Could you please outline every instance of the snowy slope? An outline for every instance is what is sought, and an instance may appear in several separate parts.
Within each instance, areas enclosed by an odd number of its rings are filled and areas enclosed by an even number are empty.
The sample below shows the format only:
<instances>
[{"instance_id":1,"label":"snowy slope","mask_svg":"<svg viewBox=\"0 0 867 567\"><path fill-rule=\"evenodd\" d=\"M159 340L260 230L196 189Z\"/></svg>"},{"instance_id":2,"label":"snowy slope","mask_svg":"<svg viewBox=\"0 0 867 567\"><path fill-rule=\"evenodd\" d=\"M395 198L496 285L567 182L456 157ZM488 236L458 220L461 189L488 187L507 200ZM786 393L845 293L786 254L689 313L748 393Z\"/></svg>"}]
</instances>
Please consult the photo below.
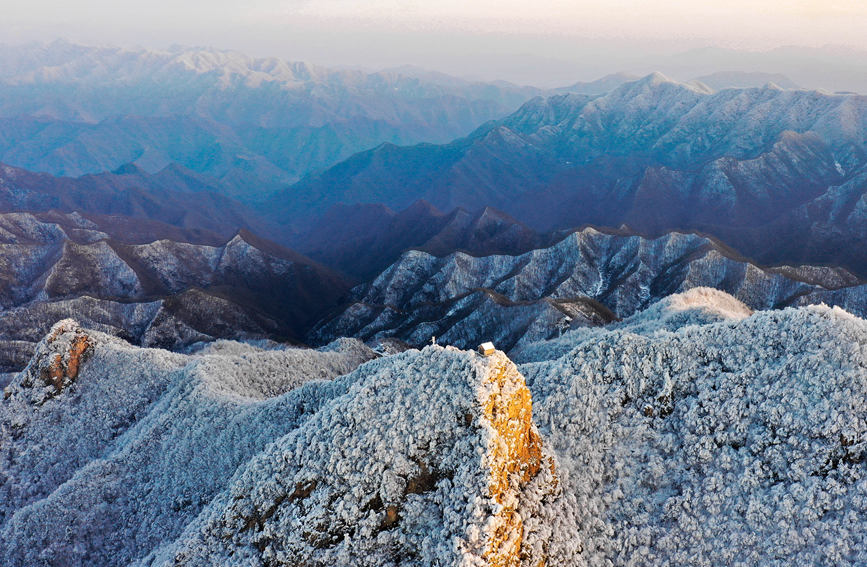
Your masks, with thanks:
<instances>
[{"instance_id":1,"label":"snowy slope","mask_svg":"<svg viewBox=\"0 0 867 567\"><path fill-rule=\"evenodd\" d=\"M91 328L114 334L143 345L178 349L195 342L220 338L299 338L325 310L332 308L349 287L338 275L303 256L243 231L215 246L164 239L128 244L121 229L117 237L108 236L93 222L78 213L39 215L28 213L0 213L0 368L20 370L33 351L33 346L59 318L76 317Z\"/></svg>"},{"instance_id":2,"label":"snowy slope","mask_svg":"<svg viewBox=\"0 0 867 567\"><path fill-rule=\"evenodd\" d=\"M344 341L322 351L274 350L221 342L189 356L142 349L64 321L43 341L30 367L14 379L0 402L0 552L8 565L496 565L500 566L577 565L863 564L867 559L867 472L864 453L867 430L867 323L839 309L817 306L755 313L723 291L697 289L671 297L611 327L580 329L521 349L516 367L501 351L489 357L440 345L383 357L352 369L372 354L356 341Z\"/></svg>"},{"instance_id":3,"label":"snowy slope","mask_svg":"<svg viewBox=\"0 0 867 567\"><path fill-rule=\"evenodd\" d=\"M661 314L652 309L631 319L624 328L600 334L572 333L566 353L540 345L535 356L546 360L520 365L533 393L536 424L571 474L563 481L579 502L577 530L586 550L583 558L588 564L669 565L858 565L867 561L864 522L867 517L867 461L865 457L867 426L867 324L841 310L820 306L764 312L747 317L744 308L731 312L731 299L720 293L697 299L694 290L686 295L700 312L699 321L714 313L721 323L689 326L686 316L673 332L645 327ZM669 314L684 313L683 306L670 305Z\"/></svg>"},{"instance_id":4,"label":"snowy slope","mask_svg":"<svg viewBox=\"0 0 867 567\"><path fill-rule=\"evenodd\" d=\"M862 316L867 314L867 288L862 281L841 269L804 266L764 268L751 263L710 238L674 232L654 239L587 228L570 234L552 246L517 255L487 255L478 257L459 252L440 257L417 250L408 251L372 281L353 289L353 300L344 311L316 326L311 333L311 340L325 342L344 335L366 339L393 335L418 346L434 336L461 347L471 347L492 338L507 351L519 343L550 338L571 324L599 324L630 315L667 295L706 285L729 292L755 310L823 302L841 306Z\"/></svg>"},{"instance_id":5,"label":"snowy slope","mask_svg":"<svg viewBox=\"0 0 867 567\"><path fill-rule=\"evenodd\" d=\"M183 356L157 350L138 349L109 336L80 329L73 321L60 322L39 348L31 365L6 388L0 419L3 461L0 507L4 565L31 565L40 556L50 564L123 565L178 533L229 480L234 469L313 414L322 401L345 391L346 384L325 381L351 370L374 354L355 340L322 352L296 349L264 351L239 345L230 351ZM71 347L82 336L86 342L77 376L70 371ZM56 356L60 356L61 387L59 391L52 374Z\"/></svg>"}]
</instances>

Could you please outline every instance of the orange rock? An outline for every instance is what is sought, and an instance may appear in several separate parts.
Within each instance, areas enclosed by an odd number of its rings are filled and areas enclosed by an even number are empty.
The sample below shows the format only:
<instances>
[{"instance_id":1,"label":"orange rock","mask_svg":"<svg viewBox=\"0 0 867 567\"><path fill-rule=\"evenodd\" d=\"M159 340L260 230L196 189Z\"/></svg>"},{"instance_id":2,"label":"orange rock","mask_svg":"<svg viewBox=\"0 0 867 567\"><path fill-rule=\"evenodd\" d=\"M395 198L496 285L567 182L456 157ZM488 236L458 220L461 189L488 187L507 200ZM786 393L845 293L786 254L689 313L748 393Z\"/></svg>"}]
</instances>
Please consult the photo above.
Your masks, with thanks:
<instances>
[{"instance_id":1,"label":"orange rock","mask_svg":"<svg viewBox=\"0 0 867 567\"><path fill-rule=\"evenodd\" d=\"M92 347L90 339L87 335L79 333L75 337L65 355L55 354L53 359L47 368L43 370L43 378L45 382L53 385L57 393L61 392L67 383L75 380L78 376L81 365ZM49 342L56 341L58 333L49 337Z\"/></svg>"},{"instance_id":2,"label":"orange rock","mask_svg":"<svg viewBox=\"0 0 867 567\"><path fill-rule=\"evenodd\" d=\"M522 518L516 510L515 494L540 472L542 464L542 441L532 422L532 398L523 378L514 365L503 355L491 369L483 385L487 387L482 402L483 417L496 432L489 449L488 462L491 476L489 483L490 494L494 501L501 506L497 514L489 523L489 538L485 546L484 557L490 567L516 567L521 565L521 547L524 531Z\"/></svg>"},{"instance_id":3,"label":"orange rock","mask_svg":"<svg viewBox=\"0 0 867 567\"><path fill-rule=\"evenodd\" d=\"M82 358L91 346L89 339L86 335L81 334L75 337L68 354L68 360L66 370L66 377L73 381L77 378Z\"/></svg>"}]
</instances>

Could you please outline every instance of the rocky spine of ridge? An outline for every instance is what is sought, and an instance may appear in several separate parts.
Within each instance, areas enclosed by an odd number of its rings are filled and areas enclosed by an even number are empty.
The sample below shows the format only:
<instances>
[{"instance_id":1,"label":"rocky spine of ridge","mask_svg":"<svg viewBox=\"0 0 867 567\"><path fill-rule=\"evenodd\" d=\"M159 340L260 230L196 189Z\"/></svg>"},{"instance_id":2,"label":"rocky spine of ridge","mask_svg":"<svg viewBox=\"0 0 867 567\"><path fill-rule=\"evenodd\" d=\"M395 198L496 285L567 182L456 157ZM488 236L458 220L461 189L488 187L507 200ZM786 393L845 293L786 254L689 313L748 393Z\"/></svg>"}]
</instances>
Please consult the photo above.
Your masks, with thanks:
<instances>
[{"instance_id":1,"label":"rocky spine of ridge","mask_svg":"<svg viewBox=\"0 0 867 567\"><path fill-rule=\"evenodd\" d=\"M599 326L630 316L669 295L700 287L711 287L730 293L753 309L768 309L815 303L838 305L858 315L867 315L867 284L844 269L809 266L764 267L755 265L715 240L700 235L673 232L655 239L588 228L567 235L554 245L513 256L496 254L478 257L459 252L440 257L418 250L410 250L373 280L352 290L352 299L342 311L316 325L309 335L311 342L327 342L338 336L354 336L367 340L395 337L414 345L422 345L433 336L465 349L490 338L507 351L523 343L554 338L568 329L583 325Z\"/></svg>"},{"instance_id":2,"label":"rocky spine of ridge","mask_svg":"<svg viewBox=\"0 0 867 567\"><path fill-rule=\"evenodd\" d=\"M537 567L573 552L556 547L544 510L573 506L562 494L555 458L547 451L532 418L532 397L519 370L501 351L487 357L449 347L433 346L370 362L346 378L355 381L346 394L327 405L306 426L282 438L251 460L235 478L232 485L174 542L156 551L144 563L148 565L233 565L246 556L264 562L322 565L445 564L500 567Z\"/></svg>"},{"instance_id":3,"label":"rocky spine of ridge","mask_svg":"<svg viewBox=\"0 0 867 567\"><path fill-rule=\"evenodd\" d=\"M704 288L673 295L613 326L574 329L555 339L533 343L507 357L500 351L487 356L440 345L378 358L358 340L346 339L322 349L275 349L224 340L188 355L138 347L65 321L46 337L28 371L13 378L0 405L0 555L10 567L40 564L134 566L388 565L535 566L759 564L774 556L781 563L863 565L867 557L864 490L867 485L864 405L867 322L837 308L814 306L755 312L725 292ZM59 354L66 375L84 334L90 345L76 376L58 394L49 376Z\"/></svg>"},{"instance_id":4,"label":"rocky spine of ridge","mask_svg":"<svg viewBox=\"0 0 867 567\"><path fill-rule=\"evenodd\" d=\"M521 489L536 478L543 466L548 466L553 482L547 488L552 492L556 490L558 482L553 457L543 455L542 440L532 420L532 397L521 375L504 354L497 352L489 359L489 370L484 376L478 391L478 401L481 408L481 421L484 427L490 429L486 459L486 464L491 476L489 484L490 495L497 506L493 515L485 521L484 531L487 535L483 555L489 567L518 567L523 563L521 554L524 532L523 520L518 510ZM546 564L543 558L535 565L540 566Z\"/></svg>"}]
</instances>

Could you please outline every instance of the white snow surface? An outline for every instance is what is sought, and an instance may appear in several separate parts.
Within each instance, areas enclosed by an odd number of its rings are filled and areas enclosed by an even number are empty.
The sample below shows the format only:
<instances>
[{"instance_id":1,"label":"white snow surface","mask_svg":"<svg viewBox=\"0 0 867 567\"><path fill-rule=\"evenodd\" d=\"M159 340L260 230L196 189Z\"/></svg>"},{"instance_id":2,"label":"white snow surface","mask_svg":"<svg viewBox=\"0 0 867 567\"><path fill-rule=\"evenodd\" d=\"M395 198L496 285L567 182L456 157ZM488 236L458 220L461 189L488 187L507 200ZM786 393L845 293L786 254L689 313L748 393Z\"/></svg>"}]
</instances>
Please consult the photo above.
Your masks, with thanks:
<instances>
[{"instance_id":1,"label":"white snow surface","mask_svg":"<svg viewBox=\"0 0 867 567\"><path fill-rule=\"evenodd\" d=\"M523 486L512 482L508 498L524 522L521 565L718 565L864 565L867 554L867 322L840 309L816 306L753 312L724 292L699 288L670 297L613 326L575 329L556 339L527 345L511 353L517 368L500 351L490 357L439 345L377 358L360 342L344 339L318 351L222 342L186 355L137 347L64 321L39 346L32 363L7 386L0 407L0 555L8 565L486 565L481 549L501 506L491 500L486 469L499 440L479 407L493 393L486 377L504 368L508 377L501 395L511 395L527 383L533 398L533 429L541 435L544 456L553 464ZM43 369L82 332L93 344L77 378L58 393L43 380Z\"/></svg>"}]
</instances>

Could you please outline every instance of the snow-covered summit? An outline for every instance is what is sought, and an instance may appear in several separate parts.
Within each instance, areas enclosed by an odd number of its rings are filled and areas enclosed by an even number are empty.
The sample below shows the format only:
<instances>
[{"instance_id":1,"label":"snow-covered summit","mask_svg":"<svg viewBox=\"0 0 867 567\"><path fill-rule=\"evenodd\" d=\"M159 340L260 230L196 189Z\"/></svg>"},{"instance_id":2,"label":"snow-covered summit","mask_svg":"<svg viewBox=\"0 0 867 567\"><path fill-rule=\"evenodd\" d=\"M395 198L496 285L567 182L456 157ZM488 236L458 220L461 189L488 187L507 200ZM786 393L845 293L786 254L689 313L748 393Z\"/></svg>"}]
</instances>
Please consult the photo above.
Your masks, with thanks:
<instances>
[{"instance_id":1,"label":"snow-covered summit","mask_svg":"<svg viewBox=\"0 0 867 567\"><path fill-rule=\"evenodd\" d=\"M456 565L460 566L806 564L858 565L867 561L867 471L864 467L867 432L867 322L836 308L814 306L753 313L724 292L694 288L615 326L573 330L555 340L536 343L517 366L500 351L489 356L437 345L363 362L363 346L346 339L319 351L219 344L185 355L137 347L64 321L42 342L33 363L8 386L0 407L0 552L9 566L59 562L70 565ZM256 396L227 395L213 385L256 384ZM650 326L649 320L693 313L686 324ZM346 367L333 366L335 356L345 356ZM281 377L296 371L297 381Z\"/></svg>"}]
</instances>

